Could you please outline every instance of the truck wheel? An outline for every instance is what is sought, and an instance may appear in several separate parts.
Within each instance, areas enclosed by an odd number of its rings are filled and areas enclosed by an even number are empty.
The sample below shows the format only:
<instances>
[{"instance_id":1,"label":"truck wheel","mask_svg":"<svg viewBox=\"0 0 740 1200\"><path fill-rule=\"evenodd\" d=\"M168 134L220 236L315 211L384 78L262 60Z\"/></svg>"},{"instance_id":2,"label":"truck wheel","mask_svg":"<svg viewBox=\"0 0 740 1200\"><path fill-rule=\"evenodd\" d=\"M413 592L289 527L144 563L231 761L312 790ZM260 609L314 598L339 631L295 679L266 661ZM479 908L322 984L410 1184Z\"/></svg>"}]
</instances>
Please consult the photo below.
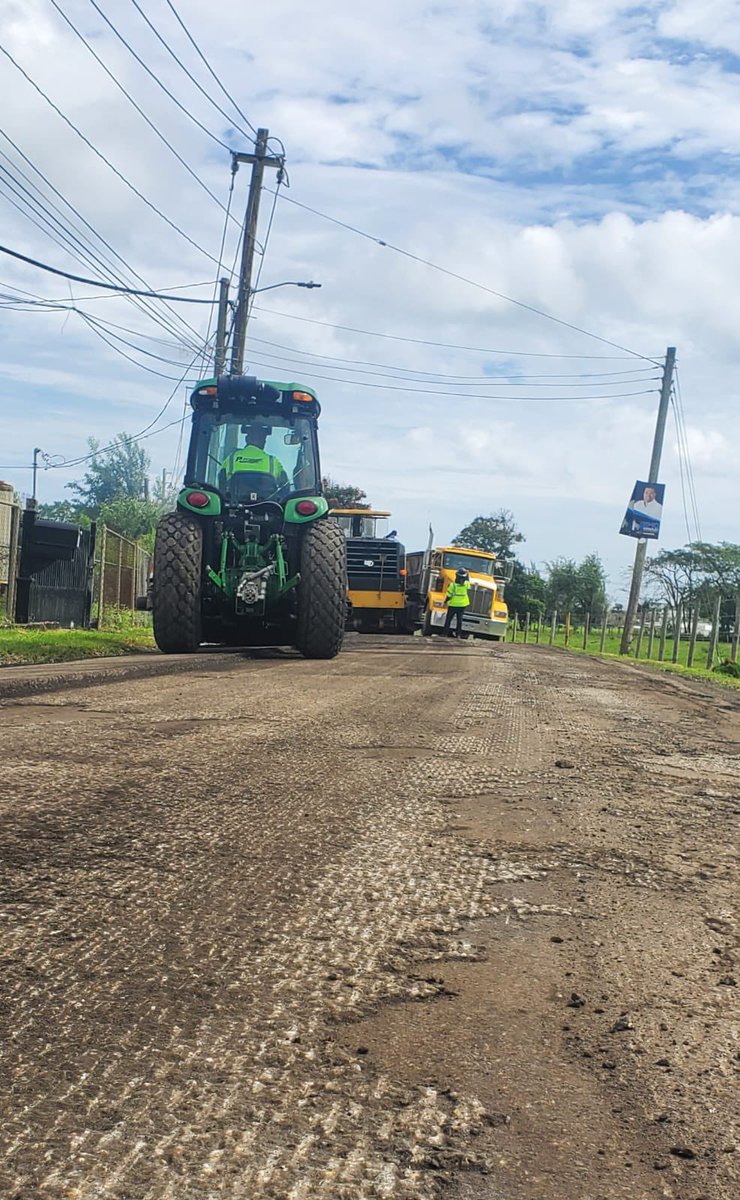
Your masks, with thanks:
<instances>
[{"instance_id":1,"label":"truck wheel","mask_svg":"<svg viewBox=\"0 0 740 1200\"><path fill-rule=\"evenodd\" d=\"M298 591L298 622L296 646L306 658L334 658L342 646L347 611L346 539L339 525L329 520L320 520L306 528L301 547L300 580Z\"/></svg>"},{"instance_id":2,"label":"truck wheel","mask_svg":"<svg viewBox=\"0 0 740 1200\"><path fill-rule=\"evenodd\" d=\"M432 615L430 610L427 610L424 615L422 627L422 636L427 637L432 636L433 629L432 620Z\"/></svg>"},{"instance_id":3,"label":"truck wheel","mask_svg":"<svg viewBox=\"0 0 740 1200\"><path fill-rule=\"evenodd\" d=\"M201 606L202 528L196 520L178 511L164 515L157 528L154 555L153 592L153 618L154 636L159 649L164 653L190 652L196 649L202 641Z\"/></svg>"}]
</instances>

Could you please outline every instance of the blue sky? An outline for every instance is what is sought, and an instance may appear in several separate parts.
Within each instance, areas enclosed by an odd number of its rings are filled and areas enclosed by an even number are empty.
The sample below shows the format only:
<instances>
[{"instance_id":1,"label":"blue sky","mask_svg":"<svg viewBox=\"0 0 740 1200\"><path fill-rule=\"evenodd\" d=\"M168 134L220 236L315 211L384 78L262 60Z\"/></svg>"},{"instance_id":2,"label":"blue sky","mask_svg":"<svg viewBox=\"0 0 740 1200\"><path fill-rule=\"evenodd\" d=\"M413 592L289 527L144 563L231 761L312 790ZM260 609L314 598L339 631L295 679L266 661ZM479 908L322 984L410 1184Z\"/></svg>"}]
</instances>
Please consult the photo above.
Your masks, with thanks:
<instances>
[{"instance_id":1,"label":"blue sky","mask_svg":"<svg viewBox=\"0 0 740 1200\"><path fill-rule=\"evenodd\" d=\"M445 541L477 514L508 506L527 537L521 556L539 562L600 552L617 596L634 546L616 533L633 481L646 472L657 400L656 371L638 355L658 359L675 344L703 537L738 541L736 466L740 309L740 5L734 0L667 0L649 5L585 2L380 0L362 10L337 0L278 0L245 13L240 0L180 0L177 9L243 114L285 142L292 197L454 272L636 352L627 355L279 200L260 282L319 279L321 291L276 290L261 298L247 340L250 370L272 377L286 367L317 387L323 401L323 465L333 476L363 485L374 502L394 510L394 523L409 546L423 543L428 521ZM148 127L47 0L0 0L0 43L114 165L201 249L168 227L64 124L8 61L0 57L4 106L1 128L135 272L157 288L205 284L185 295L211 296L224 214ZM84 453L86 439L142 430L176 391L159 425L182 415L186 389L174 384L206 335L205 311L191 305L157 313L167 329L127 301L103 297L4 259L0 264L0 291L76 303L97 326L69 312L0 310L0 476L28 490L30 453L38 445L58 463ZM249 149L238 115L212 81L164 0L146 0L143 11L225 113L219 114L165 51L128 0L99 0L101 8L152 70L217 140L206 135L163 94L87 0L58 0L59 6L218 201L226 203L230 148ZM8 182L23 167L29 191L46 205L52 195L9 143L0 138L0 200L4 244L84 276L92 266L37 226ZM670 419L661 475L667 487L662 545L681 545L688 537L674 424ZM155 474L179 468L177 427L146 440ZM81 469L60 467L40 475L40 499L58 498ZM248 179L237 174L233 213L241 219ZM121 350L172 381L130 363L100 339L101 331ZM233 264L237 221L227 236L225 262ZM496 392L491 383L501 374L521 377ZM265 235L272 197L265 195L260 234Z\"/></svg>"}]
</instances>

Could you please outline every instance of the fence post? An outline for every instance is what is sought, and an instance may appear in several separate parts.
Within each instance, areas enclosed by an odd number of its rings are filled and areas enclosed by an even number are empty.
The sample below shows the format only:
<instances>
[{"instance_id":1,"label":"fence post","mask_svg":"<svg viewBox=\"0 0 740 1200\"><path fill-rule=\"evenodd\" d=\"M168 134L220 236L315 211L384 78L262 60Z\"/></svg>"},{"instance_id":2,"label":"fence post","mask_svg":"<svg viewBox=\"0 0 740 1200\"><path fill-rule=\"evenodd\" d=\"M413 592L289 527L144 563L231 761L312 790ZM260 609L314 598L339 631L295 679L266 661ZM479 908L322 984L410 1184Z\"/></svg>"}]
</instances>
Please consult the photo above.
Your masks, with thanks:
<instances>
[{"instance_id":1,"label":"fence post","mask_svg":"<svg viewBox=\"0 0 740 1200\"><path fill-rule=\"evenodd\" d=\"M654 640L655 632L656 616L655 609L651 609L651 615L649 631L648 644L647 659L652 661L653 653Z\"/></svg>"},{"instance_id":2,"label":"fence post","mask_svg":"<svg viewBox=\"0 0 740 1200\"><path fill-rule=\"evenodd\" d=\"M635 658L639 660L641 654L641 650L644 632L646 616L646 610L643 603L640 614L640 619L638 635L635 651Z\"/></svg>"},{"instance_id":3,"label":"fence post","mask_svg":"<svg viewBox=\"0 0 740 1200\"><path fill-rule=\"evenodd\" d=\"M690 636L687 658L687 666L691 667L693 663L696 645L698 631L699 611L699 604L695 604L692 616Z\"/></svg>"},{"instance_id":4,"label":"fence post","mask_svg":"<svg viewBox=\"0 0 740 1200\"><path fill-rule=\"evenodd\" d=\"M101 524L100 551L99 582L99 588L97 600L97 625L98 629L102 628L103 617L104 613L104 596L105 586L106 564L107 528L105 524Z\"/></svg>"},{"instance_id":5,"label":"fence post","mask_svg":"<svg viewBox=\"0 0 740 1200\"><path fill-rule=\"evenodd\" d=\"M523 643L526 644L528 640L529 629L530 625L530 614L528 610L525 615L525 619L523 635Z\"/></svg>"},{"instance_id":6,"label":"fence post","mask_svg":"<svg viewBox=\"0 0 740 1200\"><path fill-rule=\"evenodd\" d=\"M667 634L667 629L669 613L669 606L664 606L660 635L658 660L664 662Z\"/></svg>"},{"instance_id":7,"label":"fence post","mask_svg":"<svg viewBox=\"0 0 740 1200\"><path fill-rule=\"evenodd\" d=\"M672 656L672 663L677 663L679 654L681 633L683 617L683 609L680 603L676 605L674 619L674 638Z\"/></svg>"},{"instance_id":8,"label":"fence post","mask_svg":"<svg viewBox=\"0 0 740 1200\"><path fill-rule=\"evenodd\" d=\"M536 644L539 645L540 644L542 617L543 613L537 613L536 636Z\"/></svg>"},{"instance_id":9,"label":"fence post","mask_svg":"<svg viewBox=\"0 0 740 1200\"><path fill-rule=\"evenodd\" d=\"M738 653L738 646L740 638L740 591L736 596L733 635L732 635L730 659L733 663L737 661Z\"/></svg>"},{"instance_id":10,"label":"fence post","mask_svg":"<svg viewBox=\"0 0 740 1200\"><path fill-rule=\"evenodd\" d=\"M565 615L565 621L564 644L567 649L569 643L570 637L571 628L570 621L570 612L568 611Z\"/></svg>"},{"instance_id":11,"label":"fence post","mask_svg":"<svg viewBox=\"0 0 740 1200\"><path fill-rule=\"evenodd\" d=\"M602 655L604 652L606 635L609 615L608 610L605 610L603 614L599 648L599 651Z\"/></svg>"},{"instance_id":12,"label":"fence post","mask_svg":"<svg viewBox=\"0 0 740 1200\"><path fill-rule=\"evenodd\" d=\"M549 637L549 646L552 647L554 643L555 634L557 625L557 609L554 609L552 614L550 634Z\"/></svg>"},{"instance_id":13,"label":"fence post","mask_svg":"<svg viewBox=\"0 0 740 1200\"><path fill-rule=\"evenodd\" d=\"M582 646L584 652L587 648L588 638L590 631L590 612L586 612L584 619L583 641Z\"/></svg>"},{"instance_id":14,"label":"fence post","mask_svg":"<svg viewBox=\"0 0 740 1200\"><path fill-rule=\"evenodd\" d=\"M116 602L117 607L121 607L121 594L122 572L122 556L123 542L120 535L116 533L117 557L117 579Z\"/></svg>"},{"instance_id":15,"label":"fence post","mask_svg":"<svg viewBox=\"0 0 740 1200\"><path fill-rule=\"evenodd\" d=\"M15 610L17 579L19 568L19 539L21 516L21 509L19 505L13 504L10 508L10 531L8 553L8 578L6 598L6 619L11 623L15 623Z\"/></svg>"},{"instance_id":16,"label":"fence post","mask_svg":"<svg viewBox=\"0 0 740 1200\"><path fill-rule=\"evenodd\" d=\"M717 597L715 608L712 631L708 648L706 666L707 670L711 670L713 665L714 659L716 653L719 636L720 618L721 612L722 596L720 592Z\"/></svg>"}]
</instances>

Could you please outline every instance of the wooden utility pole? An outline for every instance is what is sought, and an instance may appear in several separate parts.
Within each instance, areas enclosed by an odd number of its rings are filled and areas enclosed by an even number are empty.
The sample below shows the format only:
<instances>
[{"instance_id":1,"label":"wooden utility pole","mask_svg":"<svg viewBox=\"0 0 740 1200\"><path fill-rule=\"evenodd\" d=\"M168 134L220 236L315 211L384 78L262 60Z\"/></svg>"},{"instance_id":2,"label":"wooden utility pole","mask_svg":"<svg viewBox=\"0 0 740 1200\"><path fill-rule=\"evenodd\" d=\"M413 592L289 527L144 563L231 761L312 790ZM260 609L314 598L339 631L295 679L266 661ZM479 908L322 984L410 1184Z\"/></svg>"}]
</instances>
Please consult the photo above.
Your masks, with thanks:
<instances>
[{"instance_id":1,"label":"wooden utility pole","mask_svg":"<svg viewBox=\"0 0 740 1200\"><path fill-rule=\"evenodd\" d=\"M654 485L658 481L666 421L672 386L676 352L675 347L668 347L664 364L660 400L647 482ZM632 630L639 601L647 546L647 540L641 537L637 543L630 591L620 647L620 655L628 654L632 637Z\"/></svg>"},{"instance_id":2,"label":"wooden utility pole","mask_svg":"<svg viewBox=\"0 0 740 1200\"><path fill-rule=\"evenodd\" d=\"M219 299L214 364L214 375L217 379L224 373L226 358L226 333L228 313L228 304L229 282L228 278L222 277L219 282Z\"/></svg>"},{"instance_id":3,"label":"wooden utility pole","mask_svg":"<svg viewBox=\"0 0 740 1200\"><path fill-rule=\"evenodd\" d=\"M283 165L283 158L266 154L269 130L261 128L257 131L254 154L235 154L234 159L236 163L247 162L253 165L245 221L238 295L232 342L232 352L230 368L230 375L241 374L243 370L244 350L251 292L251 281L260 198L265 167L269 166L280 170Z\"/></svg>"}]
</instances>

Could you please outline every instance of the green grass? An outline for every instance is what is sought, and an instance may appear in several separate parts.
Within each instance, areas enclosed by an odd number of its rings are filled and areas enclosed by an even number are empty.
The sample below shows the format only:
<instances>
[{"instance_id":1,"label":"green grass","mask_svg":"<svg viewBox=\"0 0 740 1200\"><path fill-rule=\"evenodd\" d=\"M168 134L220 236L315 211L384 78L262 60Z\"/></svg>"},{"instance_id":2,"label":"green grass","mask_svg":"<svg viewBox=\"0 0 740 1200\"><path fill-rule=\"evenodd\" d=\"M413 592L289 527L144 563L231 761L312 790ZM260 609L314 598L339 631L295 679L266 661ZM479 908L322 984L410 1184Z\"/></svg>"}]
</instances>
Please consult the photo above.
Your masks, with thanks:
<instances>
[{"instance_id":1,"label":"green grass","mask_svg":"<svg viewBox=\"0 0 740 1200\"><path fill-rule=\"evenodd\" d=\"M636 659L637 635L633 638L630 656L620 656L621 630L607 630L603 651L601 651L601 631L589 634L584 648L582 629L571 631L567 647L565 643L565 633L563 628L557 630L553 645L571 651L617 658L624 662L642 664L689 677L707 679L732 687L740 687L740 680L706 668L706 662L709 645L708 641L697 641L692 668L687 665L689 643L687 638L679 640L677 662L673 663L674 640L670 637L666 640L664 661L658 659L660 640L657 630L653 642L652 658L648 658L649 638L647 632L643 635L640 658ZM717 647L714 659L715 666L730 657L730 644L720 642ZM546 626L541 630L540 645L549 645L550 628ZM528 643L534 643L536 639L536 629L529 632ZM517 630L516 642L521 643L523 639L522 630Z\"/></svg>"},{"instance_id":2,"label":"green grass","mask_svg":"<svg viewBox=\"0 0 740 1200\"><path fill-rule=\"evenodd\" d=\"M0 628L0 666L61 662L108 656L118 656L150 652L156 649L150 627L133 626L121 631L100 630L30 629L18 626Z\"/></svg>"}]
</instances>

